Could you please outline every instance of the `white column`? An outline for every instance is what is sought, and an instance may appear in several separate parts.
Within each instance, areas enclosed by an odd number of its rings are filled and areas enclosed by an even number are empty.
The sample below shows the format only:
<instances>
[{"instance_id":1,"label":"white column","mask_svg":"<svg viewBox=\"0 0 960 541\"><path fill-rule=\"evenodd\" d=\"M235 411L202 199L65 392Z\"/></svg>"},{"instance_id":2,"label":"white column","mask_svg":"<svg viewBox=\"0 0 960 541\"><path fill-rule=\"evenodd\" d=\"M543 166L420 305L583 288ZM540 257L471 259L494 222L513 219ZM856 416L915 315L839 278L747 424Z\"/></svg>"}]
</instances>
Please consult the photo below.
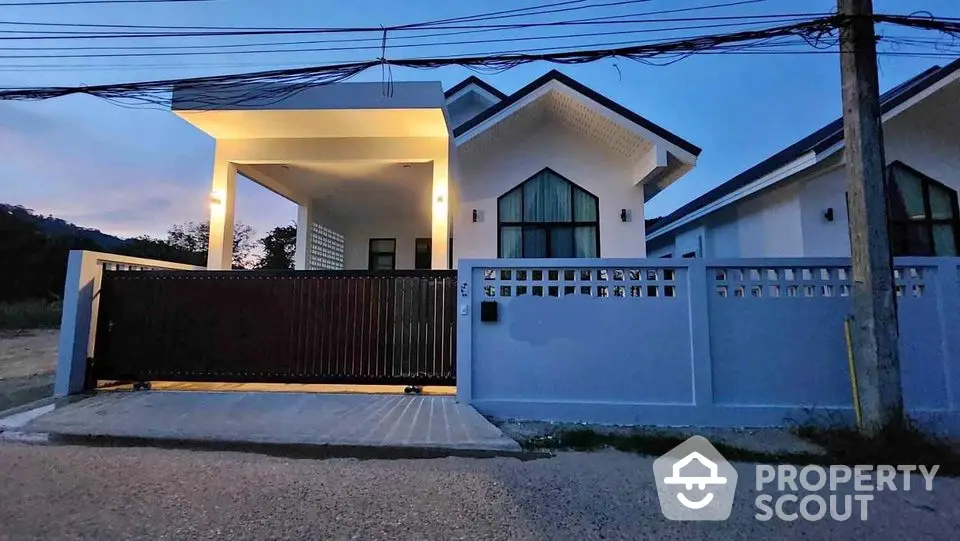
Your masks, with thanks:
<instances>
[{"instance_id":1,"label":"white column","mask_svg":"<svg viewBox=\"0 0 960 541\"><path fill-rule=\"evenodd\" d=\"M207 268L213 270L228 270L232 268L233 233L237 168L235 164L215 158L210 199L210 220Z\"/></svg>"},{"instance_id":2,"label":"white column","mask_svg":"<svg viewBox=\"0 0 960 541\"><path fill-rule=\"evenodd\" d=\"M309 255L311 248L312 225L314 221L314 217L313 206L309 200L307 203L298 205L297 231L295 255L294 258L294 268L297 270L308 270Z\"/></svg>"},{"instance_id":3,"label":"white column","mask_svg":"<svg viewBox=\"0 0 960 541\"><path fill-rule=\"evenodd\" d=\"M432 222L432 254L431 268L435 270L448 269L449 210L451 206L449 184L449 158L445 155L433 161Z\"/></svg>"}]
</instances>

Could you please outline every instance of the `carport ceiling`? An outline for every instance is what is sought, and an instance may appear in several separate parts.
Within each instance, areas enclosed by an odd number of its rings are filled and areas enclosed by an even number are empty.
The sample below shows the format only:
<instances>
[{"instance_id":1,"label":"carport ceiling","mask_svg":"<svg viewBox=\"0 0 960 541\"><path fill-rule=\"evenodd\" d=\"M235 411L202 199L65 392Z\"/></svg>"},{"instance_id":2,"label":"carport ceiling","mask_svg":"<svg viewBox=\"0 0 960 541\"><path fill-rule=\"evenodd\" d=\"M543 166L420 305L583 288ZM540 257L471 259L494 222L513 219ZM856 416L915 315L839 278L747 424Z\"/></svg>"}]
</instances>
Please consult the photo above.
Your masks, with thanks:
<instances>
[{"instance_id":1,"label":"carport ceiling","mask_svg":"<svg viewBox=\"0 0 960 541\"><path fill-rule=\"evenodd\" d=\"M244 165L243 170L254 177L260 172L283 184L295 193L304 195L318 201L323 210L341 218L367 217L371 219L407 219L431 215L432 162L407 163L366 162L315 163Z\"/></svg>"}]
</instances>

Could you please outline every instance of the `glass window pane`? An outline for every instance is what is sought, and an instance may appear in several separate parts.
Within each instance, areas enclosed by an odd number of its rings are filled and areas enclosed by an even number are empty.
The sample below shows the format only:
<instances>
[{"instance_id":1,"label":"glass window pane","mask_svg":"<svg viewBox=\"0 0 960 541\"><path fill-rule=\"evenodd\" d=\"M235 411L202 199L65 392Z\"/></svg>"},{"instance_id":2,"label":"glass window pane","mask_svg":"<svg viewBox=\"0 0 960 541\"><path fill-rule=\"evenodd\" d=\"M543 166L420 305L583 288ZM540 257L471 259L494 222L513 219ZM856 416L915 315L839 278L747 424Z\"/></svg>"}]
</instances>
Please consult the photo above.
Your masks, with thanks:
<instances>
[{"instance_id":1,"label":"glass window pane","mask_svg":"<svg viewBox=\"0 0 960 541\"><path fill-rule=\"evenodd\" d=\"M556 258L569 258L574 257L574 237L573 228L568 227L556 227L550 230L550 252L549 257Z\"/></svg>"},{"instance_id":2,"label":"glass window pane","mask_svg":"<svg viewBox=\"0 0 960 541\"><path fill-rule=\"evenodd\" d=\"M939 256L957 256L956 233L952 224L933 224L934 255Z\"/></svg>"},{"instance_id":3,"label":"glass window pane","mask_svg":"<svg viewBox=\"0 0 960 541\"><path fill-rule=\"evenodd\" d=\"M543 221L544 211L544 204L541 193L542 175L537 175L524 183L522 186L523 192L523 215L524 221L531 222L539 222Z\"/></svg>"},{"instance_id":4,"label":"glass window pane","mask_svg":"<svg viewBox=\"0 0 960 541\"><path fill-rule=\"evenodd\" d=\"M522 194L520 187L506 194L499 199L499 222L522 222L521 202Z\"/></svg>"},{"instance_id":5,"label":"glass window pane","mask_svg":"<svg viewBox=\"0 0 960 541\"><path fill-rule=\"evenodd\" d=\"M892 191L898 192L892 202L891 209L892 219L924 219L925 211L923 199L922 180L918 175L903 167L892 167L893 179L891 185Z\"/></svg>"},{"instance_id":6,"label":"glass window pane","mask_svg":"<svg viewBox=\"0 0 960 541\"><path fill-rule=\"evenodd\" d=\"M533 222L566 222L572 219L570 183L547 170L528 181L523 186L524 208L524 221Z\"/></svg>"},{"instance_id":7,"label":"glass window pane","mask_svg":"<svg viewBox=\"0 0 960 541\"><path fill-rule=\"evenodd\" d=\"M929 223L918 223L904 222L896 225L893 229L897 231L894 235L895 245L895 255L908 256L928 256L933 255L933 243L930 234L930 230Z\"/></svg>"},{"instance_id":8,"label":"glass window pane","mask_svg":"<svg viewBox=\"0 0 960 541\"><path fill-rule=\"evenodd\" d=\"M939 186L928 183L931 212L932 219L952 219L954 216L954 209L953 204L956 198L956 193Z\"/></svg>"},{"instance_id":9,"label":"glass window pane","mask_svg":"<svg viewBox=\"0 0 960 541\"><path fill-rule=\"evenodd\" d=\"M394 270L394 258L393 254L380 254L375 257L374 261L373 270Z\"/></svg>"},{"instance_id":10,"label":"glass window pane","mask_svg":"<svg viewBox=\"0 0 960 541\"><path fill-rule=\"evenodd\" d=\"M370 252L395 252L395 239L371 239L370 244Z\"/></svg>"},{"instance_id":11,"label":"glass window pane","mask_svg":"<svg viewBox=\"0 0 960 541\"><path fill-rule=\"evenodd\" d=\"M514 226L502 226L500 229L500 258L521 258L521 228Z\"/></svg>"},{"instance_id":12,"label":"glass window pane","mask_svg":"<svg viewBox=\"0 0 960 541\"><path fill-rule=\"evenodd\" d=\"M546 230L538 228L524 228L523 233L523 258L541 258L548 257L547 252L547 234Z\"/></svg>"},{"instance_id":13,"label":"glass window pane","mask_svg":"<svg viewBox=\"0 0 960 541\"><path fill-rule=\"evenodd\" d=\"M591 195L585 191L575 187L574 190L574 220L583 222L590 221L597 221L598 210L597 200Z\"/></svg>"},{"instance_id":14,"label":"glass window pane","mask_svg":"<svg viewBox=\"0 0 960 541\"><path fill-rule=\"evenodd\" d=\"M581 258L593 258L598 257L597 242L597 231L596 226L582 226L574 228L574 257Z\"/></svg>"}]
</instances>

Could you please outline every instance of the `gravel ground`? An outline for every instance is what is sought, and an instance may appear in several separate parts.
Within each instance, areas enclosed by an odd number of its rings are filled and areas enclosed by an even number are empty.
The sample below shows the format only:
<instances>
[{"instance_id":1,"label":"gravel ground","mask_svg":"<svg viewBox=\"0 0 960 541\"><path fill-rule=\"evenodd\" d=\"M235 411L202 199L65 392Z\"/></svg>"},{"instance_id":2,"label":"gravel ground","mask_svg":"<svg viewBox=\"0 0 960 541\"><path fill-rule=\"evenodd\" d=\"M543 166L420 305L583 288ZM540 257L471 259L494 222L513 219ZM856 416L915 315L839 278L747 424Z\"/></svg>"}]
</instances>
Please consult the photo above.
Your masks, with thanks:
<instances>
[{"instance_id":1,"label":"gravel ground","mask_svg":"<svg viewBox=\"0 0 960 541\"><path fill-rule=\"evenodd\" d=\"M0 539L63 538L130 539L136 538L313 539L584 539L607 538L640 539L845 538L950 539L960 527L960 483L953 479L936 479L933 492L918 491L877 493L866 522L758 522L754 519L751 465L738 465L741 475L733 517L723 523L675 523L661 518L652 476L652 459L610 451L591 453L565 453L539 460L450 458L422 460L288 459L244 453L70 446L32 446L0 442Z\"/></svg>"},{"instance_id":2,"label":"gravel ground","mask_svg":"<svg viewBox=\"0 0 960 541\"><path fill-rule=\"evenodd\" d=\"M53 387L53 372L55 368L59 331L53 330L32 330L28 331L0 331L0 411L52 395Z\"/></svg>"}]
</instances>

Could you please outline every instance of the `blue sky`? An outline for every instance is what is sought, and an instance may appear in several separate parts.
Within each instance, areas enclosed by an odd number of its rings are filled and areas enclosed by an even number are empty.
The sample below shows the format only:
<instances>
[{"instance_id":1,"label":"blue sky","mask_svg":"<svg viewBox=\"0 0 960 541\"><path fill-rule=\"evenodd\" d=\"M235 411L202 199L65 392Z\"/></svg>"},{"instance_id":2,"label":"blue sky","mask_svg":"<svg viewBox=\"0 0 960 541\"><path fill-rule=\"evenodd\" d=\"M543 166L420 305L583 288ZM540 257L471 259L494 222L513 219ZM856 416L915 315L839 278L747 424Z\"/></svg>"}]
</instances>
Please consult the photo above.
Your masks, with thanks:
<instances>
[{"instance_id":1,"label":"blue sky","mask_svg":"<svg viewBox=\"0 0 960 541\"><path fill-rule=\"evenodd\" d=\"M205 218L214 141L167 111L123 108L92 98L79 96L39 102L0 102L0 199L118 235L161 234L173 223ZM840 115L839 64L836 55L809 55L703 55L660 68L623 60L560 68L569 75L703 148L697 168L649 203L648 217L667 213ZM194 4L173 4L3 8L1 21L115 24L281 26L362 26L393 25L523 7L543 2L510 0L446 2L431 0L353 0L349 2L298 0L221 0ZM240 55L235 57L67 58L4 60L0 65L0 87L91 84L182 77L330 63L379 56L373 50ZM296 219L295 205L249 182L240 182L237 217L261 232ZM699 13L704 16L824 12L835 8L833 0L771 0ZM960 3L955 0L875 0L876 11L902 14L924 9L942 17L960 17ZM881 57L881 88L886 89L945 59ZM647 3L563 14L564 18L633 13L722 3L718 0L651 0ZM483 78L509 94L555 66L533 64ZM472 73L459 67L428 71L394 70L396 80L439 80L448 88ZM394 57L460 54L483 50L477 44L388 51ZM3 47L105 45L91 41L1 42ZM206 44L210 41L138 40L137 45ZM563 44L588 44L630 39L621 37L568 39ZM283 41L276 37L242 37L221 43ZM3 50L0 56L57 53ZM379 80L379 69L355 80ZM897 35L916 34L898 28Z\"/></svg>"}]
</instances>

